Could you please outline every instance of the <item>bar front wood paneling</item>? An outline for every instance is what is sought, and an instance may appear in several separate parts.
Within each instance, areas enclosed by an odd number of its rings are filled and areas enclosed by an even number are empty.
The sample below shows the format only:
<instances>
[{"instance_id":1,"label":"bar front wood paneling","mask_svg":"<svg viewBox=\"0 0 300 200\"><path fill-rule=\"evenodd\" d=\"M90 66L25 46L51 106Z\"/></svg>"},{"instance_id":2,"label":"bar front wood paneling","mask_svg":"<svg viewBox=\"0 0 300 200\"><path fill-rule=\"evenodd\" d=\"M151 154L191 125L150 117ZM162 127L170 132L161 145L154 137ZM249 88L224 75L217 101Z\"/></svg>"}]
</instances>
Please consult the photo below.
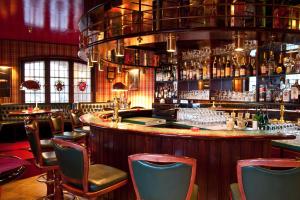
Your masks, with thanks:
<instances>
[{"instance_id":1,"label":"bar front wood paneling","mask_svg":"<svg viewBox=\"0 0 300 200\"><path fill-rule=\"evenodd\" d=\"M236 166L237 160L252 158L266 158L271 156L271 139L293 138L294 137L276 135L272 136L257 136L253 135L245 136L235 136L233 137L224 135L220 137L216 136L210 136L203 132L203 137L199 134L194 136L189 134L185 135L176 135L176 129L173 129L175 134L160 134L144 131L114 128L102 125L91 125L92 134L91 135L91 143L92 159L94 163L101 163L113 166L119 168L128 172L128 164L127 159L128 155L139 153L155 153L176 155L192 157L197 159L197 173L196 182L199 186L200 200L221 200L229 199L229 185L237 181L236 172ZM116 193L127 193L127 195L113 194L118 196L122 200L135 199L132 185L128 186L115 192Z\"/></svg>"}]
</instances>

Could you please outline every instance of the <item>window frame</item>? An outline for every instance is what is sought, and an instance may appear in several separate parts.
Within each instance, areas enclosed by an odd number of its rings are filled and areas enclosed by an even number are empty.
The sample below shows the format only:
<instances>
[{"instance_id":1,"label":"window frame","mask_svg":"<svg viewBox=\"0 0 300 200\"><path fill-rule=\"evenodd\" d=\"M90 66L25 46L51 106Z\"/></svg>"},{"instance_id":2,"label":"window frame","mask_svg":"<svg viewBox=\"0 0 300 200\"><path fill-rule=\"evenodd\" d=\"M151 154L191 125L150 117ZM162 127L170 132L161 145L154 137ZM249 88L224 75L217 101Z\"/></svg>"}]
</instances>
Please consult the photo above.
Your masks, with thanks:
<instances>
[{"instance_id":1,"label":"window frame","mask_svg":"<svg viewBox=\"0 0 300 200\"><path fill-rule=\"evenodd\" d=\"M67 103L74 103L74 87L73 89L74 81L74 63L77 62L75 63L88 64L78 58L70 57L71 58L61 57L35 57L33 58L23 58L20 62L20 66L21 70L20 77L21 82L20 83L24 82L25 76L25 63L30 62L41 61L45 62L45 104L51 104L51 93L50 78L51 80L50 73L50 61L67 61L69 64L69 102ZM95 94L94 90L95 86L95 79L96 77L95 68L94 66L91 70L91 102L95 102ZM25 103L25 92L21 92L21 98L20 98L22 103Z\"/></svg>"}]
</instances>

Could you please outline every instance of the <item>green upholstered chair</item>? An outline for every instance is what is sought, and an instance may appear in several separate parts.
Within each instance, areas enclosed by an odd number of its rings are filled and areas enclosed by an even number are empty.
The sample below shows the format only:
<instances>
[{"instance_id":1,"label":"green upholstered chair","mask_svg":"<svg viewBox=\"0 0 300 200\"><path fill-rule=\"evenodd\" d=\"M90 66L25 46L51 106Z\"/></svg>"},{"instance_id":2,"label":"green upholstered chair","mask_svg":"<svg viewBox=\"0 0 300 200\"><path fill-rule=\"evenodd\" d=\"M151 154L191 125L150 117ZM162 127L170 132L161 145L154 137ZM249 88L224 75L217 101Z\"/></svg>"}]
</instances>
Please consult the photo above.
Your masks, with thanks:
<instances>
[{"instance_id":1,"label":"green upholstered chair","mask_svg":"<svg viewBox=\"0 0 300 200\"><path fill-rule=\"evenodd\" d=\"M87 149L81 146L81 145L60 139L54 138L53 141L56 154L61 173L62 180L62 184L63 188L69 192L79 196L91 199L102 195L120 187L127 183L127 173L121 170L105 165L100 164L90 165L88 160Z\"/></svg>"},{"instance_id":2,"label":"green upholstered chair","mask_svg":"<svg viewBox=\"0 0 300 200\"><path fill-rule=\"evenodd\" d=\"M300 161L289 159L254 159L252 160L242 160L238 161L237 168L238 184L231 184L231 196L233 200L277 200L300 200Z\"/></svg>"},{"instance_id":3,"label":"green upholstered chair","mask_svg":"<svg viewBox=\"0 0 300 200\"><path fill-rule=\"evenodd\" d=\"M59 180L60 178L57 171L58 169L57 161L56 156L54 151L50 151L44 152L42 149L39 136L39 127L38 123L35 119L31 117L27 117L24 121L25 124L25 128L30 147L34 157L36 167L46 170L46 174L38 177L37 181L41 182L46 183L47 187L47 196L45 197L49 198L53 196L58 199L62 196L62 192L59 186Z\"/></svg>"},{"instance_id":4,"label":"green upholstered chair","mask_svg":"<svg viewBox=\"0 0 300 200\"><path fill-rule=\"evenodd\" d=\"M49 115L49 119L51 130L52 133L54 138L58 138L60 139L67 140L80 143L81 142L85 143L86 135L84 132L74 132L76 131L66 132L64 130L64 114L61 112L54 112L50 114Z\"/></svg>"},{"instance_id":5,"label":"green upholstered chair","mask_svg":"<svg viewBox=\"0 0 300 200\"><path fill-rule=\"evenodd\" d=\"M194 184L196 173L196 160L192 158L172 156L171 155L153 154L136 154L128 157L129 167L130 173L137 199L138 200L193 200L198 199L198 187Z\"/></svg>"}]
</instances>

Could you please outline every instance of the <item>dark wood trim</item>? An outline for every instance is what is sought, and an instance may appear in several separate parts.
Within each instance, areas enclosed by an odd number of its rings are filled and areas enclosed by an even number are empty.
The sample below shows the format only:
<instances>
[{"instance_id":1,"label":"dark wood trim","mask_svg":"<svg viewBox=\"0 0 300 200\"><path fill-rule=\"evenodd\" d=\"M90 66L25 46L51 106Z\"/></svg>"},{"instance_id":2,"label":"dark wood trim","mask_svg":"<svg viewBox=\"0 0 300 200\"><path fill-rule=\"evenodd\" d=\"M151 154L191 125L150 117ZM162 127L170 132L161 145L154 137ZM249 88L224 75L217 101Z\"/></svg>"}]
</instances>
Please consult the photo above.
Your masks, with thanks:
<instances>
[{"instance_id":1,"label":"dark wood trim","mask_svg":"<svg viewBox=\"0 0 300 200\"><path fill-rule=\"evenodd\" d=\"M175 156L164 154L166 155L158 154L149 154L145 153L143 154L137 154L128 156L128 160L129 168L130 173L134 188L137 198L137 200L142 200L138 190L134 176L132 164L133 161L140 161L138 160L144 161L158 163L183 163L192 167L192 171L190 179L190 181L187 194L185 200L190 200L193 191L194 181L195 183L196 169L196 160L192 158Z\"/></svg>"},{"instance_id":2,"label":"dark wood trim","mask_svg":"<svg viewBox=\"0 0 300 200\"><path fill-rule=\"evenodd\" d=\"M69 102L74 102L74 62L77 62L75 61L71 62L69 62Z\"/></svg>"}]
</instances>

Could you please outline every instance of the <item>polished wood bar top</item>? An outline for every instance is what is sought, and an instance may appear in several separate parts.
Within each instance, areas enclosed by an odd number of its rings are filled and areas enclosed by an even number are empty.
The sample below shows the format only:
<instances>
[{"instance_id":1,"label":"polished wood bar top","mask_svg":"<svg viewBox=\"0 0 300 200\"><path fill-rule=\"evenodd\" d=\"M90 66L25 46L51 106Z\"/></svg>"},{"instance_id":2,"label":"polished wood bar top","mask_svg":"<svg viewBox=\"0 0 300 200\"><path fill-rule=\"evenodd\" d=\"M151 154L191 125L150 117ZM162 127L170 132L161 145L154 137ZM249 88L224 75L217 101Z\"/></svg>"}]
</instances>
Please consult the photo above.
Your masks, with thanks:
<instances>
[{"instance_id":1,"label":"polished wood bar top","mask_svg":"<svg viewBox=\"0 0 300 200\"><path fill-rule=\"evenodd\" d=\"M91 125L105 128L127 130L127 131L138 132L144 134L157 135L161 135L179 137L188 137L206 139L204 138L211 139L232 139L236 138L247 139L268 139L272 140L291 139L297 138L293 135L281 132L269 134L268 132L261 130L217 130L206 130L193 127L189 129L173 128L166 128L154 127L137 124L127 123L121 122L117 123L113 122L108 119L101 118L103 115L102 111L101 113L86 114L81 116L81 120L85 123L87 123Z\"/></svg>"}]
</instances>

